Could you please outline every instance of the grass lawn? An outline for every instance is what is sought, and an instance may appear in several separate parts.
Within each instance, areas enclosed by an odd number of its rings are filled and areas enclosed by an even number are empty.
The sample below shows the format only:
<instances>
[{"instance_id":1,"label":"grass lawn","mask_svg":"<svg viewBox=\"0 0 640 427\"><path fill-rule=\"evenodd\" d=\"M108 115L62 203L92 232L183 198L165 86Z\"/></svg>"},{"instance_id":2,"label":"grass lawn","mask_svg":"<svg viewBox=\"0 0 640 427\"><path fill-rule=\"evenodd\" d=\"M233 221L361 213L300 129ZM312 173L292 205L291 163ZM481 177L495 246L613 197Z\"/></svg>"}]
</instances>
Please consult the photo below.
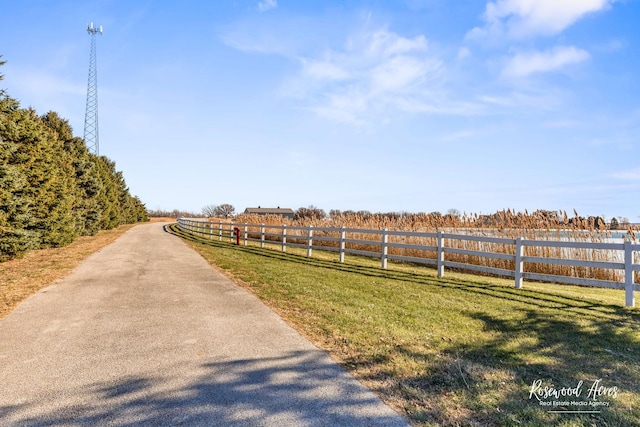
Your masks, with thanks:
<instances>
[{"instance_id":1,"label":"grass lawn","mask_svg":"<svg viewBox=\"0 0 640 427\"><path fill-rule=\"evenodd\" d=\"M225 242L203 240L185 235L175 225L171 228L213 265L255 294L319 347L326 350L350 372L416 425L521 426L640 426L640 309L624 308L624 291L531 283L525 283L524 289L513 289L513 281L447 272L445 278L437 278L434 269L392 263L387 271L379 268L379 261L347 256L347 263L337 263L337 254L315 251L311 259L288 247L288 253L256 246L235 246ZM573 414L552 411L593 411ZM577 402L562 407L558 402Z\"/></svg>"}]
</instances>

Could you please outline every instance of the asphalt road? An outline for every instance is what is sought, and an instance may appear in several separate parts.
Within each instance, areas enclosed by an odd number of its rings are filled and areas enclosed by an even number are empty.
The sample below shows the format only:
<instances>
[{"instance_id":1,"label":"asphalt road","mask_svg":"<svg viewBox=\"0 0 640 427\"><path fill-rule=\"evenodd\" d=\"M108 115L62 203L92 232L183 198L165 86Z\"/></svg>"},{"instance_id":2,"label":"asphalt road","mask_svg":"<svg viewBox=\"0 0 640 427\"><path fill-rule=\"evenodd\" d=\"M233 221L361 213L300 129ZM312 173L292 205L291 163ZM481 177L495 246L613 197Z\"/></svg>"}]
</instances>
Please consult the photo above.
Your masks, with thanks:
<instances>
[{"instance_id":1,"label":"asphalt road","mask_svg":"<svg viewBox=\"0 0 640 427\"><path fill-rule=\"evenodd\" d=\"M178 238L163 231L163 224L151 223L133 228L112 244L91 256L70 276L44 289L21 304L8 316L0 321L0 425L5 426L163 426L407 426L406 422L357 381L290 327L256 298L218 273Z\"/></svg>"}]
</instances>

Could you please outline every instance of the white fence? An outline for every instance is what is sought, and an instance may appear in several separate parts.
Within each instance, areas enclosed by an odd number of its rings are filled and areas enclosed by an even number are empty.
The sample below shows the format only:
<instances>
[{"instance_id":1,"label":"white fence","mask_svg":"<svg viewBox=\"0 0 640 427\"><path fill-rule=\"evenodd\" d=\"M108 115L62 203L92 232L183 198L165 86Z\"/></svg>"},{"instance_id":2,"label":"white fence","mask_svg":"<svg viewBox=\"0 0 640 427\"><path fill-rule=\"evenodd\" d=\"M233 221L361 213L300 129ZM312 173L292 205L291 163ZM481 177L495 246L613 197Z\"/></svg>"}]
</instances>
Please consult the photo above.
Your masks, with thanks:
<instances>
[{"instance_id":1,"label":"white fence","mask_svg":"<svg viewBox=\"0 0 640 427\"><path fill-rule=\"evenodd\" d=\"M443 277L447 268L475 271L514 278L516 288L522 288L523 280L527 279L547 282L610 288L625 290L625 305L631 307L635 306L634 291L640 291L640 285L634 283L634 272L640 271L640 264L634 263L634 252L640 252L640 244L624 241L620 243L600 242L555 241L477 236L439 232L434 233L344 228L282 226L259 224L210 222L204 219L178 218L178 224L184 231L211 239L237 241L244 245L250 242L258 242L262 248L266 243L279 245L284 253L288 247L305 248L310 258L314 249L339 253L339 261L344 263L345 253L381 259L381 268L386 269L389 260L431 265L437 267L438 277ZM610 280L526 272L525 263L567 266L573 268L617 270L622 280ZM559 248L563 251L577 250L598 251L606 255L596 260L589 260L564 257L524 256L526 247ZM451 260L452 256L447 254L485 259L501 260L513 268L501 268L475 263ZM467 242L474 242L481 247L495 245L512 248L509 253L465 248ZM403 252L418 253L422 256L407 256ZM418 242L432 241L429 246Z\"/></svg>"}]
</instances>

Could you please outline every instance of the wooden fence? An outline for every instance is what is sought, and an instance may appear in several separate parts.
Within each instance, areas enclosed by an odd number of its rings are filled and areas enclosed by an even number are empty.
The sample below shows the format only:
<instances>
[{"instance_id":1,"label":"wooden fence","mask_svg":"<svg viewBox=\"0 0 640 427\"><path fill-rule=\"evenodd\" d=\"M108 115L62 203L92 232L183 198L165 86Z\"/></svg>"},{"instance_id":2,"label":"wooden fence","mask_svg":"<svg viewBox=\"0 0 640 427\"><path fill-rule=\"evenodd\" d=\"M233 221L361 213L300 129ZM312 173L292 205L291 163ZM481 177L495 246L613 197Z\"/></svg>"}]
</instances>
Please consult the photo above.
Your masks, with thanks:
<instances>
[{"instance_id":1,"label":"wooden fence","mask_svg":"<svg viewBox=\"0 0 640 427\"><path fill-rule=\"evenodd\" d=\"M447 268L475 271L493 275L513 277L516 288L522 288L525 279L547 282L619 289L625 289L625 305L631 307L635 306L634 291L640 291L640 285L634 282L634 272L640 271L640 264L634 263L634 252L640 252L640 245L627 240L619 243L540 240L479 236L441 232L418 232L348 228L313 227L236 223L211 222L205 219L178 218L178 224L184 231L211 239L237 241L244 245L254 241L264 248L266 244L276 244L284 252L290 247L304 248L310 258L314 250L339 252L339 262L344 262L346 254L377 258L381 260L381 268L386 269L389 260L430 265L437 269L438 277L443 277ZM560 266L588 274L596 269L613 271L615 280L606 280L590 277L575 277L531 271L533 265ZM570 256L576 250L600 255L579 258ZM554 256L539 256L550 253L550 249L555 249Z\"/></svg>"}]
</instances>

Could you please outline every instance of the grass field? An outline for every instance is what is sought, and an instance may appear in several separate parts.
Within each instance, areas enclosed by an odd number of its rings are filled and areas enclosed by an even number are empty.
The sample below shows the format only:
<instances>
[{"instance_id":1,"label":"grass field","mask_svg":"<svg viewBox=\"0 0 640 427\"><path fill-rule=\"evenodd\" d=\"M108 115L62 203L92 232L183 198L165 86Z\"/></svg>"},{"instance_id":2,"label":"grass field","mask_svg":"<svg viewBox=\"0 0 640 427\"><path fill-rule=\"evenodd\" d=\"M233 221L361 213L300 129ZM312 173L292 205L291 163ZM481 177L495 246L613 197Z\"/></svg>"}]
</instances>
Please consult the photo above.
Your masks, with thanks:
<instances>
[{"instance_id":1,"label":"grass field","mask_svg":"<svg viewBox=\"0 0 640 427\"><path fill-rule=\"evenodd\" d=\"M505 426L601 426L640 426L640 310L620 306L621 291L556 285L525 283L525 289L514 289L512 281L451 273L445 278L437 278L435 270L407 265L380 270L378 261L352 257L344 264L337 263L337 254L315 251L313 259L293 250L284 254L276 250L254 246L238 246L181 235L210 263L259 297L319 347L325 349L350 372L416 425ZM577 402L570 406L561 406L556 402ZM560 410L581 411L577 413L552 412ZM179 228L172 226L173 231L181 236Z\"/></svg>"}]
</instances>

